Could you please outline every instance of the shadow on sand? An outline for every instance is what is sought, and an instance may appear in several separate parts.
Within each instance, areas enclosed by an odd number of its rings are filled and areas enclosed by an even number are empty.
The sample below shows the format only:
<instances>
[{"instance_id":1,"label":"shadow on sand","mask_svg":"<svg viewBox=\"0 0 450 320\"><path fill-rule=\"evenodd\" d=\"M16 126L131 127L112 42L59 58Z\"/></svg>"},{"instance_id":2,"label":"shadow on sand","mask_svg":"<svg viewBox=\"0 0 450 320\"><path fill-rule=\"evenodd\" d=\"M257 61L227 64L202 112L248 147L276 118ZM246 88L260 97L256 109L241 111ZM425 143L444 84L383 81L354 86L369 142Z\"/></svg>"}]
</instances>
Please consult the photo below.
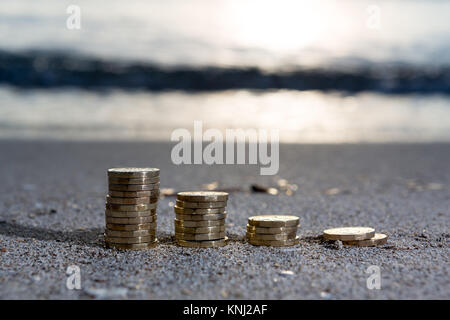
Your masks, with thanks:
<instances>
[{"instance_id":1,"label":"shadow on sand","mask_svg":"<svg viewBox=\"0 0 450 320\"><path fill-rule=\"evenodd\" d=\"M91 247L104 247L103 236L104 228L81 229L70 231L63 231L47 229L39 227L29 226L8 222L2 222L0 225L0 234L12 237L19 237L39 240L44 241L51 241L64 242L76 245L85 245Z\"/></svg>"},{"instance_id":2,"label":"shadow on sand","mask_svg":"<svg viewBox=\"0 0 450 320\"><path fill-rule=\"evenodd\" d=\"M0 224L0 234L12 237L17 237L40 240L41 241L49 241L64 242L75 245L81 245L91 247L107 248L105 246L103 234L104 234L104 228L80 229L69 231L52 230L39 227L28 226L14 223L1 221ZM170 233L162 232L158 234L158 242L168 244L174 242L173 236Z\"/></svg>"}]
</instances>

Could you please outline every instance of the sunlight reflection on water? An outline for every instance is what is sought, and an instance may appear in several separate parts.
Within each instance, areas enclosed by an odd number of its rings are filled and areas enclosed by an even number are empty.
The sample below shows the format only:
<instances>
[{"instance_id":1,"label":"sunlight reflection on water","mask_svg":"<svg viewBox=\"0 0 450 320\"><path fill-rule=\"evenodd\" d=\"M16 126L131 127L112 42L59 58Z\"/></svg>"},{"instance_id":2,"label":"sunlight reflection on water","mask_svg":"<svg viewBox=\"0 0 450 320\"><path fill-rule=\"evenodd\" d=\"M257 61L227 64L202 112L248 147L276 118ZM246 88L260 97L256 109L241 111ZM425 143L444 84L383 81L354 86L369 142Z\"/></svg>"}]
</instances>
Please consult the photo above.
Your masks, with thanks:
<instances>
[{"instance_id":1,"label":"sunlight reflection on water","mask_svg":"<svg viewBox=\"0 0 450 320\"><path fill-rule=\"evenodd\" d=\"M0 45L3 50L19 50L31 48L48 50L61 49L104 57L122 58L128 60L140 59L160 64L170 64L241 66L253 65L263 68L335 64L340 60L357 62L363 60L378 62L393 61L411 62L417 64L450 63L448 41L450 34L448 14L450 7L449 1L431 1L349 0L345 1L329 0L282 0L278 1L262 0L194 0L190 1L176 0L135 0L121 1L99 0L95 1L79 0L75 3L80 6L82 14L82 25L80 30L70 31L65 28L67 2L58 0L3 0L0 9ZM367 26L371 13L367 10L372 4L379 7L379 28L374 29Z\"/></svg>"},{"instance_id":2,"label":"sunlight reflection on water","mask_svg":"<svg viewBox=\"0 0 450 320\"><path fill-rule=\"evenodd\" d=\"M407 96L383 95L365 93L353 96L346 96L336 93L285 91L258 92L241 90L212 93L188 94L180 92L156 93L115 91L108 94L102 94L79 90L47 91L32 90L24 91L0 88L0 99L2 106L0 113L0 138L36 138L90 140L157 140L168 141L173 130L177 128L186 128L192 132L194 120L203 120L204 129L251 128L279 129L281 142L308 143L374 142L415 142L450 141L450 102L447 97L411 95Z\"/></svg>"}]
</instances>

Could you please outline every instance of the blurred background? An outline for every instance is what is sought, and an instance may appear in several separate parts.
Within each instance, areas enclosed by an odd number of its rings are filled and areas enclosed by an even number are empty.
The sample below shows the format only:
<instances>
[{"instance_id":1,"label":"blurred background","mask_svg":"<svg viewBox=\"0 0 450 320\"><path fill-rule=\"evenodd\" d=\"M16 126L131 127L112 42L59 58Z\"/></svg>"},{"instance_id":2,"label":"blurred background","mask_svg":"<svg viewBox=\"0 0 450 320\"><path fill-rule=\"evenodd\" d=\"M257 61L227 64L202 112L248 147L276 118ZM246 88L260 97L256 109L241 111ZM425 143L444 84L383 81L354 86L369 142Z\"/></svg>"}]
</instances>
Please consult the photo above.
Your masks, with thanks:
<instances>
[{"instance_id":1,"label":"blurred background","mask_svg":"<svg viewBox=\"0 0 450 320\"><path fill-rule=\"evenodd\" d=\"M369 1L361 0L272 1L260 0L164 0L91 1L85 0L2 0L0 4L0 138L94 140L149 140L168 141L173 130L180 127L192 129L194 120L204 120L204 128L279 128L282 142L307 143L380 142L450 142L450 1L416 0ZM81 10L81 29L67 29L67 7L77 5Z\"/></svg>"}]
</instances>

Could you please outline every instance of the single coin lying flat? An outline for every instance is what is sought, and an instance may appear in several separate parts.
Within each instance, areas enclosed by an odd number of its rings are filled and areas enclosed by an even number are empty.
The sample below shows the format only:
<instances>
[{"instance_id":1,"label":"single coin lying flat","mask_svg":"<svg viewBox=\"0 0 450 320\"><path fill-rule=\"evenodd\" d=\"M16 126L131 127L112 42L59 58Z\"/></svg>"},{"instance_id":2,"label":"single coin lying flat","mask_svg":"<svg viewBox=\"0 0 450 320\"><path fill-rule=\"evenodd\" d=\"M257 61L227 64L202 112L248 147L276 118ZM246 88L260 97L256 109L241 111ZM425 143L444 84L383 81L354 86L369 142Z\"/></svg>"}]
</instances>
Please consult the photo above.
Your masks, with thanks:
<instances>
[{"instance_id":1,"label":"single coin lying flat","mask_svg":"<svg viewBox=\"0 0 450 320\"><path fill-rule=\"evenodd\" d=\"M113 211L146 211L154 209L158 208L157 207L157 202L153 203L143 204L131 205L127 205L111 204L107 203L106 205L106 209Z\"/></svg>"},{"instance_id":2,"label":"single coin lying flat","mask_svg":"<svg viewBox=\"0 0 450 320\"><path fill-rule=\"evenodd\" d=\"M354 241L352 240L364 240L372 238L375 234L375 229L368 227L343 227L341 228L335 228L324 230L323 235L324 239L329 240Z\"/></svg>"},{"instance_id":3,"label":"single coin lying flat","mask_svg":"<svg viewBox=\"0 0 450 320\"><path fill-rule=\"evenodd\" d=\"M177 239L176 241L178 245L186 247L197 248L208 248L221 247L226 245L228 238L224 236L224 239L217 240L197 241L192 241Z\"/></svg>"},{"instance_id":4,"label":"single coin lying flat","mask_svg":"<svg viewBox=\"0 0 450 320\"><path fill-rule=\"evenodd\" d=\"M186 221L194 221L213 220L222 220L226 218L226 213L221 213L223 214L205 214L199 215L201 214L186 215L180 214L176 214L176 219Z\"/></svg>"},{"instance_id":5,"label":"single coin lying flat","mask_svg":"<svg viewBox=\"0 0 450 320\"><path fill-rule=\"evenodd\" d=\"M141 250L155 247L157 243L157 240L155 240L155 241L147 243L130 244L126 244L108 243L107 241L106 246L106 247L111 248L113 248L121 250Z\"/></svg>"},{"instance_id":6,"label":"single coin lying flat","mask_svg":"<svg viewBox=\"0 0 450 320\"><path fill-rule=\"evenodd\" d=\"M144 211L114 211L106 209L105 211L105 215L106 217L119 218L134 218L141 217L154 216L156 215L156 211L155 209Z\"/></svg>"},{"instance_id":7,"label":"single coin lying flat","mask_svg":"<svg viewBox=\"0 0 450 320\"><path fill-rule=\"evenodd\" d=\"M175 238L178 240L198 241L209 240L217 240L222 239L226 236L224 232L214 233L197 234L185 233L179 233L175 232Z\"/></svg>"},{"instance_id":8,"label":"single coin lying flat","mask_svg":"<svg viewBox=\"0 0 450 320\"><path fill-rule=\"evenodd\" d=\"M132 244L142 243L146 243L155 241L156 237L154 236L146 236L126 237L111 237L107 235L105 235L105 241L108 243Z\"/></svg>"},{"instance_id":9,"label":"single coin lying flat","mask_svg":"<svg viewBox=\"0 0 450 320\"><path fill-rule=\"evenodd\" d=\"M129 198L134 198L149 197L153 198L154 197L158 197L160 192L159 193L159 189L155 189L157 190L149 191L118 191L110 190L108 194L112 197Z\"/></svg>"},{"instance_id":10,"label":"single coin lying flat","mask_svg":"<svg viewBox=\"0 0 450 320\"><path fill-rule=\"evenodd\" d=\"M212 214L223 213L227 210L226 209L225 207L219 208L199 208L195 209L191 208L184 208L176 206L174 206L174 209L175 213L182 214Z\"/></svg>"},{"instance_id":11,"label":"single coin lying flat","mask_svg":"<svg viewBox=\"0 0 450 320\"><path fill-rule=\"evenodd\" d=\"M149 223L156 222L157 218L155 214L154 216L147 216L131 218L115 218L106 216L105 219L107 224L144 224Z\"/></svg>"},{"instance_id":12,"label":"single coin lying flat","mask_svg":"<svg viewBox=\"0 0 450 320\"><path fill-rule=\"evenodd\" d=\"M152 184L160 182L160 181L159 177L147 178L117 178L109 177L108 179L108 183L111 184L132 185L143 185Z\"/></svg>"},{"instance_id":13,"label":"single coin lying flat","mask_svg":"<svg viewBox=\"0 0 450 320\"><path fill-rule=\"evenodd\" d=\"M160 185L159 181L158 183L140 185L136 185L118 184L109 184L108 186L110 191L134 192L149 191L158 190L160 186Z\"/></svg>"},{"instance_id":14,"label":"single coin lying flat","mask_svg":"<svg viewBox=\"0 0 450 320\"><path fill-rule=\"evenodd\" d=\"M299 225L299 218L295 216L287 215L262 215L258 216L248 217L248 224L252 226L259 227L279 228L280 227L291 227Z\"/></svg>"},{"instance_id":15,"label":"single coin lying flat","mask_svg":"<svg viewBox=\"0 0 450 320\"><path fill-rule=\"evenodd\" d=\"M190 228L207 227L221 226L224 225L225 221L224 219L216 220L212 220L192 221L188 221L176 219L174 219L175 226L180 227Z\"/></svg>"},{"instance_id":16,"label":"single coin lying flat","mask_svg":"<svg viewBox=\"0 0 450 320\"><path fill-rule=\"evenodd\" d=\"M278 247L287 246L291 246L295 245L299 243L299 237L295 237L294 239L284 240L264 240L248 239L248 243L259 246L271 246Z\"/></svg>"},{"instance_id":17,"label":"single coin lying flat","mask_svg":"<svg viewBox=\"0 0 450 320\"><path fill-rule=\"evenodd\" d=\"M290 227L277 227L273 228L263 227L258 227L252 226L247 224L247 232L255 233L260 234L273 234L286 233L290 233L297 232L298 226Z\"/></svg>"},{"instance_id":18,"label":"single coin lying flat","mask_svg":"<svg viewBox=\"0 0 450 320\"><path fill-rule=\"evenodd\" d=\"M372 238L365 240L347 241L343 241L344 246L345 245L354 246L375 246L384 244L387 242L388 236L384 234L378 233L376 233Z\"/></svg>"},{"instance_id":19,"label":"single coin lying flat","mask_svg":"<svg viewBox=\"0 0 450 320\"><path fill-rule=\"evenodd\" d=\"M155 177L159 176L160 170L157 168L141 168L126 167L122 168L114 168L108 169L108 176L110 177L121 178L134 178L149 177L147 178Z\"/></svg>"},{"instance_id":20,"label":"single coin lying flat","mask_svg":"<svg viewBox=\"0 0 450 320\"><path fill-rule=\"evenodd\" d=\"M126 198L112 197L108 194L106 198L106 203L110 204L131 205L135 205L146 204L155 203L158 201L158 197L154 197L152 198L148 197L134 198Z\"/></svg>"},{"instance_id":21,"label":"single coin lying flat","mask_svg":"<svg viewBox=\"0 0 450 320\"><path fill-rule=\"evenodd\" d=\"M131 224L126 224L108 223L106 224L106 228L110 230L121 231L134 231L141 230L156 229L157 226L156 221L151 223Z\"/></svg>"},{"instance_id":22,"label":"single coin lying flat","mask_svg":"<svg viewBox=\"0 0 450 320\"><path fill-rule=\"evenodd\" d=\"M225 201L207 202L191 202L176 200L176 205L177 207L186 208L196 209L205 208L221 208L226 207L226 203Z\"/></svg>"},{"instance_id":23,"label":"single coin lying flat","mask_svg":"<svg viewBox=\"0 0 450 320\"><path fill-rule=\"evenodd\" d=\"M211 233L225 232L225 227L224 225L220 226L206 227L196 227L198 228L192 227L191 228L185 227L180 227L175 224L175 232L178 233L200 234Z\"/></svg>"},{"instance_id":24,"label":"single coin lying flat","mask_svg":"<svg viewBox=\"0 0 450 320\"><path fill-rule=\"evenodd\" d=\"M259 234L247 232L246 237L248 238L246 239L263 240L286 240L295 239L296 237L296 233L285 234L279 233L281 234Z\"/></svg>"},{"instance_id":25,"label":"single coin lying flat","mask_svg":"<svg viewBox=\"0 0 450 320\"><path fill-rule=\"evenodd\" d=\"M226 202L228 199L228 193L224 192L210 191L196 191L192 192L179 192L177 195L177 199L182 200L180 201L195 202Z\"/></svg>"},{"instance_id":26,"label":"single coin lying flat","mask_svg":"<svg viewBox=\"0 0 450 320\"><path fill-rule=\"evenodd\" d=\"M147 236L156 236L156 228L154 229L148 229L132 231L118 231L106 229L105 234L110 237L120 237L129 238Z\"/></svg>"}]
</instances>

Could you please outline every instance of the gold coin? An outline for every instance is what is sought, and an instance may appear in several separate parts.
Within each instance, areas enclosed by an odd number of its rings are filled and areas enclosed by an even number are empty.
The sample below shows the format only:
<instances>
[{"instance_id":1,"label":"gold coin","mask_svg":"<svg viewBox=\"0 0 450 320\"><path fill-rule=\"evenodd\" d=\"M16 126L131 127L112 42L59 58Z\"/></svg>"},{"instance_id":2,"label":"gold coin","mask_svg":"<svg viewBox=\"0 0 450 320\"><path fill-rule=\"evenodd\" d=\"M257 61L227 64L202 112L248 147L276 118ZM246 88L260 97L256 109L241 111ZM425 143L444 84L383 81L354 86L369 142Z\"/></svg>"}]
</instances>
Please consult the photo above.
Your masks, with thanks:
<instances>
[{"instance_id":1,"label":"gold coin","mask_svg":"<svg viewBox=\"0 0 450 320\"><path fill-rule=\"evenodd\" d=\"M225 227L224 225L220 226L208 227L202 227L192 228L180 227L175 224L175 232L178 233L200 234L212 233L225 232Z\"/></svg>"},{"instance_id":2,"label":"gold coin","mask_svg":"<svg viewBox=\"0 0 450 320\"><path fill-rule=\"evenodd\" d=\"M112 197L134 198L147 197L158 197L160 193L158 188L157 190L147 191L118 191L110 190L108 194Z\"/></svg>"},{"instance_id":3,"label":"gold coin","mask_svg":"<svg viewBox=\"0 0 450 320\"><path fill-rule=\"evenodd\" d=\"M226 207L226 202L219 201L217 202L188 202L184 201L176 200L176 206L184 208L195 208L193 209L202 208L222 208Z\"/></svg>"},{"instance_id":4,"label":"gold coin","mask_svg":"<svg viewBox=\"0 0 450 320\"><path fill-rule=\"evenodd\" d=\"M109 177L108 179L108 183L111 184L116 184L135 185L143 185L152 184L160 182L160 181L159 177L149 178L117 178Z\"/></svg>"},{"instance_id":5,"label":"gold coin","mask_svg":"<svg viewBox=\"0 0 450 320\"><path fill-rule=\"evenodd\" d=\"M225 236L225 232L220 232L222 233L210 233L200 234L180 233L175 233L175 238L181 240L195 241L216 240L223 239Z\"/></svg>"},{"instance_id":6,"label":"gold coin","mask_svg":"<svg viewBox=\"0 0 450 320\"><path fill-rule=\"evenodd\" d=\"M128 238L118 237L110 237L105 235L105 241L108 243L115 243L128 244L143 243L152 242L157 238L154 236L144 236Z\"/></svg>"},{"instance_id":7,"label":"gold coin","mask_svg":"<svg viewBox=\"0 0 450 320\"><path fill-rule=\"evenodd\" d=\"M355 246L375 246L384 244L387 242L388 236L384 234L378 233L376 233L372 238L365 240L346 241L342 241L344 245Z\"/></svg>"},{"instance_id":8,"label":"gold coin","mask_svg":"<svg viewBox=\"0 0 450 320\"><path fill-rule=\"evenodd\" d=\"M273 234L286 233L290 233L297 232L298 228L298 226L290 227L277 227L273 228L263 227L258 227L252 226L247 224L247 232L250 232L260 234Z\"/></svg>"},{"instance_id":9,"label":"gold coin","mask_svg":"<svg viewBox=\"0 0 450 320\"><path fill-rule=\"evenodd\" d=\"M145 249L154 248L157 244L157 240L154 241L149 243L129 244L122 244L110 243L106 243L106 247L111 248L113 248L121 250L141 250Z\"/></svg>"},{"instance_id":10,"label":"gold coin","mask_svg":"<svg viewBox=\"0 0 450 320\"><path fill-rule=\"evenodd\" d=\"M157 208L157 204L156 202L154 203L144 204L132 205L128 205L110 204L106 203L106 209L113 211L146 211L150 210L155 209Z\"/></svg>"},{"instance_id":11,"label":"gold coin","mask_svg":"<svg viewBox=\"0 0 450 320\"><path fill-rule=\"evenodd\" d=\"M191 241L178 239L176 240L178 245L185 247L198 248L211 248L225 246L228 239L226 236L224 239L217 240L201 241Z\"/></svg>"},{"instance_id":12,"label":"gold coin","mask_svg":"<svg viewBox=\"0 0 450 320\"><path fill-rule=\"evenodd\" d=\"M126 204L124 205L130 204L134 205L145 204L155 203L159 200L158 199L157 197L152 198L148 197L134 198L126 198L112 197L108 195L107 195L106 199L106 203L111 204Z\"/></svg>"},{"instance_id":13,"label":"gold coin","mask_svg":"<svg viewBox=\"0 0 450 320\"><path fill-rule=\"evenodd\" d=\"M106 223L119 224L142 224L154 222L157 220L156 215L152 215L154 216L149 216L130 218L115 218L106 216L105 219L106 219Z\"/></svg>"},{"instance_id":14,"label":"gold coin","mask_svg":"<svg viewBox=\"0 0 450 320\"><path fill-rule=\"evenodd\" d=\"M288 233L280 234L261 234L251 233L247 232L246 236L248 239L259 240L284 240L295 239L296 237L296 232L292 233L286 234Z\"/></svg>"},{"instance_id":15,"label":"gold coin","mask_svg":"<svg viewBox=\"0 0 450 320\"><path fill-rule=\"evenodd\" d=\"M134 237L151 236L156 236L156 229L147 229L132 231L118 231L106 229L105 234L109 237L119 237L130 238Z\"/></svg>"},{"instance_id":16,"label":"gold coin","mask_svg":"<svg viewBox=\"0 0 450 320\"><path fill-rule=\"evenodd\" d=\"M129 167L131 168L114 168L108 169L108 177L123 178L134 178L149 177L147 178L155 177L159 176L160 170L157 168L133 168Z\"/></svg>"},{"instance_id":17,"label":"gold coin","mask_svg":"<svg viewBox=\"0 0 450 320\"><path fill-rule=\"evenodd\" d=\"M295 237L297 238L286 240L262 240L248 239L248 242L253 245L262 246L272 246L276 247L287 246L291 246L295 245L299 243L299 237Z\"/></svg>"},{"instance_id":18,"label":"gold coin","mask_svg":"<svg viewBox=\"0 0 450 320\"><path fill-rule=\"evenodd\" d=\"M134 192L147 191L158 190L160 186L160 183L153 183L155 184L137 185L133 185L109 184L108 187L110 191L117 191Z\"/></svg>"},{"instance_id":19,"label":"gold coin","mask_svg":"<svg viewBox=\"0 0 450 320\"><path fill-rule=\"evenodd\" d=\"M157 225L156 221L151 223L135 224L125 224L107 223L106 226L107 229L117 231L129 231L146 230L150 230L155 229L156 231Z\"/></svg>"},{"instance_id":20,"label":"gold coin","mask_svg":"<svg viewBox=\"0 0 450 320\"><path fill-rule=\"evenodd\" d=\"M248 224L257 227L266 227L270 228L279 227L291 227L299 225L299 218L295 216L287 215L262 215L258 216L248 217Z\"/></svg>"},{"instance_id":21,"label":"gold coin","mask_svg":"<svg viewBox=\"0 0 450 320\"><path fill-rule=\"evenodd\" d=\"M208 214L198 215L200 214L194 215L188 215L176 214L176 219L186 221L193 221L212 220L220 220L225 219L226 215L226 213L222 213L224 214Z\"/></svg>"},{"instance_id":22,"label":"gold coin","mask_svg":"<svg viewBox=\"0 0 450 320\"><path fill-rule=\"evenodd\" d=\"M105 210L105 216L115 218L134 218L141 217L154 216L156 215L156 211L154 208L153 210L143 211L128 212L126 211L117 211Z\"/></svg>"},{"instance_id":23,"label":"gold coin","mask_svg":"<svg viewBox=\"0 0 450 320\"><path fill-rule=\"evenodd\" d=\"M375 230L373 228L365 227L343 227L341 228L335 228L324 230L323 235L324 239L329 240L338 240L345 241L360 240L364 240L372 238L375 234Z\"/></svg>"},{"instance_id":24,"label":"gold coin","mask_svg":"<svg viewBox=\"0 0 450 320\"><path fill-rule=\"evenodd\" d=\"M225 221L224 219L218 220L213 220L193 221L186 221L175 219L174 220L175 226L184 228L188 228L209 227L220 226L224 225Z\"/></svg>"},{"instance_id":25,"label":"gold coin","mask_svg":"<svg viewBox=\"0 0 450 320\"><path fill-rule=\"evenodd\" d=\"M176 206L174 206L174 209L175 213L182 214L211 214L224 213L226 210L226 208L222 208L198 209L194 209L184 208Z\"/></svg>"},{"instance_id":26,"label":"gold coin","mask_svg":"<svg viewBox=\"0 0 450 320\"><path fill-rule=\"evenodd\" d=\"M224 192L210 191L195 191L193 192L179 192L177 195L177 199L182 201L193 202L226 202L228 199L228 193Z\"/></svg>"}]
</instances>

